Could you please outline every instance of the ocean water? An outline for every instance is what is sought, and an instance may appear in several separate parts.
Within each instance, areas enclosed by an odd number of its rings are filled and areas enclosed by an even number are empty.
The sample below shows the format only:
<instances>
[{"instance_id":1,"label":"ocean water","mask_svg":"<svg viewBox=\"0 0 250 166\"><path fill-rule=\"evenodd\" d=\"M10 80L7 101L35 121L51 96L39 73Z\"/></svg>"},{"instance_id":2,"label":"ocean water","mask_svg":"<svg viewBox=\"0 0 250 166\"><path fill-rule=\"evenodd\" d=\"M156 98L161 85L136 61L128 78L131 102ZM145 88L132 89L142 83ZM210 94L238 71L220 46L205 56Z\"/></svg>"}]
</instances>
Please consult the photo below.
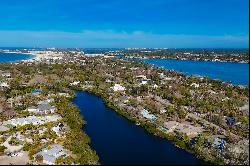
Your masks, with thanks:
<instances>
[{"instance_id":1,"label":"ocean water","mask_svg":"<svg viewBox=\"0 0 250 166\"><path fill-rule=\"evenodd\" d=\"M242 63L222 62L203 61L183 60L179 60L159 59L140 59L140 61L160 67L171 70L173 70L181 72L186 75L193 75L206 76L213 79L218 79L222 81L229 82L236 85L240 85L249 86L249 64Z\"/></svg>"},{"instance_id":2,"label":"ocean water","mask_svg":"<svg viewBox=\"0 0 250 166\"><path fill-rule=\"evenodd\" d=\"M1 53L0 51L0 62L17 62L17 61L30 59L35 57L34 55L26 54L10 53Z\"/></svg>"}]
</instances>

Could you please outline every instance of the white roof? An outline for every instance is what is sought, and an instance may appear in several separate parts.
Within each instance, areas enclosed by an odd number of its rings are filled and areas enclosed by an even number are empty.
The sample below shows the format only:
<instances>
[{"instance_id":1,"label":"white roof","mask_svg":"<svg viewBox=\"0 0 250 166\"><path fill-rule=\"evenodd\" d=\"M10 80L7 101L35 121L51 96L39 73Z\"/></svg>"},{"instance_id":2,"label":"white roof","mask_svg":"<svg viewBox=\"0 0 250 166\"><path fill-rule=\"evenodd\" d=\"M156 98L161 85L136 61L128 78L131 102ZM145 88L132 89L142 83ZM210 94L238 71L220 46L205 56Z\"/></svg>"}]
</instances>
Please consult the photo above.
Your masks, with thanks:
<instances>
[{"instance_id":1,"label":"white roof","mask_svg":"<svg viewBox=\"0 0 250 166\"><path fill-rule=\"evenodd\" d=\"M47 164L54 164L56 159L61 156L65 154L66 155L68 155L65 151L63 146L58 144L57 144L50 145L51 148L47 150L48 149L44 149L40 152L35 155L42 155L43 157L43 162Z\"/></svg>"},{"instance_id":2,"label":"white roof","mask_svg":"<svg viewBox=\"0 0 250 166\"><path fill-rule=\"evenodd\" d=\"M125 90L125 87L122 86L118 84L116 84L113 86L113 90L116 91L121 91Z\"/></svg>"},{"instance_id":3,"label":"white roof","mask_svg":"<svg viewBox=\"0 0 250 166\"><path fill-rule=\"evenodd\" d=\"M54 115L50 116L45 116L41 117L35 116L31 116L24 118L20 118L8 120L7 122L11 124L16 126L17 125L33 124L35 125L36 124L42 124L47 122L56 121L61 118L59 115Z\"/></svg>"}]
</instances>

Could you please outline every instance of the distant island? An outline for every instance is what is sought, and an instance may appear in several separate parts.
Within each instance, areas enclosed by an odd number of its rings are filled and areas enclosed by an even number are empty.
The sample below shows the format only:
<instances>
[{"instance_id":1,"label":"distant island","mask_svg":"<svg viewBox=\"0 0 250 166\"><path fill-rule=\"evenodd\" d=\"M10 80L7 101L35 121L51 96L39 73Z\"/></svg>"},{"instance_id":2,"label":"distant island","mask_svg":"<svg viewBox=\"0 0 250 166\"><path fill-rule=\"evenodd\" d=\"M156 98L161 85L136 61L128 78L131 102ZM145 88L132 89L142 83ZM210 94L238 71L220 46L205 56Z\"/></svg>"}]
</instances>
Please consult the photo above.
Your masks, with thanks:
<instances>
[{"instance_id":1,"label":"distant island","mask_svg":"<svg viewBox=\"0 0 250 166\"><path fill-rule=\"evenodd\" d=\"M249 49L178 49L156 48L141 48L111 49L105 48L107 49L84 49L91 52L92 55L95 51L96 52L107 55L119 55L121 54L128 58L157 59L170 59L185 60L206 61L228 62L247 63L249 63ZM0 52L9 52L16 51L20 53L28 53L30 49L19 49L15 50L11 49L12 50L6 49L1 49L0 47ZM78 51L81 49L69 49ZM64 49L59 49L62 50Z\"/></svg>"},{"instance_id":2,"label":"distant island","mask_svg":"<svg viewBox=\"0 0 250 166\"><path fill-rule=\"evenodd\" d=\"M119 52L125 55L125 57L136 58L144 58L142 59L149 58L171 59L186 60L207 61L209 61L228 62L249 63L249 50L247 49L150 49L144 48L146 49L137 48L139 49L134 49L130 48Z\"/></svg>"}]
</instances>

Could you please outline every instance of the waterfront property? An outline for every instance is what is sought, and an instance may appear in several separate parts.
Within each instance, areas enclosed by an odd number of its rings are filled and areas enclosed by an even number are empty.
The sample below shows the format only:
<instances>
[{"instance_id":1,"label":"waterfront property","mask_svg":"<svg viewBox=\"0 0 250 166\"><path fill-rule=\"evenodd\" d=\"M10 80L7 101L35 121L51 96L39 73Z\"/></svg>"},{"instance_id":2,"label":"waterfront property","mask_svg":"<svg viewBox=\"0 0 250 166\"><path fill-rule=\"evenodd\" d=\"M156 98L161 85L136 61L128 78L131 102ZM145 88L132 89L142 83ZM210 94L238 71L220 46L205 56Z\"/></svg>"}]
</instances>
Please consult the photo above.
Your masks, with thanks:
<instances>
[{"instance_id":1,"label":"waterfront property","mask_svg":"<svg viewBox=\"0 0 250 166\"><path fill-rule=\"evenodd\" d=\"M174 121L168 121L170 122L165 122L163 127L167 133L177 132L178 133L182 133L190 137L194 137L201 133L202 133L203 130L202 127L196 127L190 124L185 123L181 123Z\"/></svg>"},{"instance_id":2,"label":"waterfront property","mask_svg":"<svg viewBox=\"0 0 250 166\"><path fill-rule=\"evenodd\" d=\"M62 145L57 144L53 144L51 145L50 146L50 147L42 149L42 151L36 154L35 157L39 156L40 154L42 157L43 163L46 164L50 165L54 165L57 158L62 157L67 157L69 155L66 151Z\"/></svg>"},{"instance_id":3,"label":"waterfront property","mask_svg":"<svg viewBox=\"0 0 250 166\"><path fill-rule=\"evenodd\" d=\"M49 122L54 122L62 118L58 115L52 115L50 116L44 116L40 117L36 116L29 116L25 118L20 118L12 119L7 121L7 124L12 124L10 125L16 126L20 125L20 126L28 124L38 125L43 124Z\"/></svg>"},{"instance_id":4,"label":"waterfront property","mask_svg":"<svg viewBox=\"0 0 250 166\"><path fill-rule=\"evenodd\" d=\"M141 112L141 114L143 117L152 121L155 121L157 118L155 115L151 114L145 109L144 108Z\"/></svg>"}]
</instances>

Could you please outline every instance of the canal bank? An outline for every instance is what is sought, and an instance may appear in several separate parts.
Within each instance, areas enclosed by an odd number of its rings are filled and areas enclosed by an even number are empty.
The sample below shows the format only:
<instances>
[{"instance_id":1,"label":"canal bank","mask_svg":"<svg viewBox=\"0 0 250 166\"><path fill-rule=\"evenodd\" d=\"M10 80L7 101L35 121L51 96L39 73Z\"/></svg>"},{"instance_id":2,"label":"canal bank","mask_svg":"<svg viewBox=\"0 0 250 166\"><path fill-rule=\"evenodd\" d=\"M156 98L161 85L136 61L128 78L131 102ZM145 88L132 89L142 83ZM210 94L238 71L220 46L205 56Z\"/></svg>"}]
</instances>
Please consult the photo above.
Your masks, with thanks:
<instances>
[{"instance_id":1,"label":"canal bank","mask_svg":"<svg viewBox=\"0 0 250 166\"><path fill-rule=\"evenodd\" d=\"M91 144L92 148L96 151L100 159L100 163L105 165L106 164L164 164L195 165L204 164L204 162L198 159L192 154L182 149L176 147L169 141L165 139L160 138L148 133L142 128L138 126L119 115L114 111L107 107L104 102L101 98L93 94L86 92L81 92L76 92L76 98L72 102L78 106L87 123L84 129L87 134L91 139Z\"/></svg>"}]
</instances>

